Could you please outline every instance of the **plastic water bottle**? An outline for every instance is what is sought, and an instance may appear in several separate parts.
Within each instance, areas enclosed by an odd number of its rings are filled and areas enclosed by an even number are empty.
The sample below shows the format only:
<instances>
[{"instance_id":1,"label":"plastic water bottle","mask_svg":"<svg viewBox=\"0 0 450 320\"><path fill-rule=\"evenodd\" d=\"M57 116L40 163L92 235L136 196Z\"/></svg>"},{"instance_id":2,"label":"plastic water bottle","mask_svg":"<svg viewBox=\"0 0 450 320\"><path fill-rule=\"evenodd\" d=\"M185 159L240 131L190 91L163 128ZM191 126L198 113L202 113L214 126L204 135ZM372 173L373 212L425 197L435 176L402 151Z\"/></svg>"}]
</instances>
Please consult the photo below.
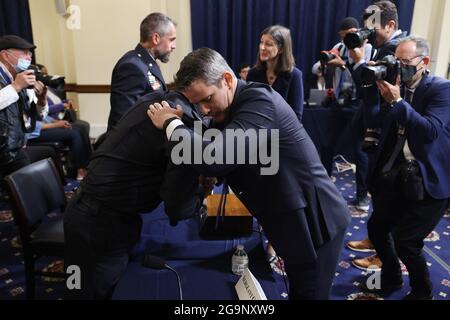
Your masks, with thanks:
<instances>
[{"instance_id":1,"label":"plastic water bottle","mask_svg":"<svg viewBox=\"0 0 450 320\"><path fill-rule=\"evenodd\" d=\"M244 249L244 245L238 245L232 257L232 272L236 275L242 275L244 272L248 267L248 263L249 261L248 256Z\"/></svg>"}]
</instances>

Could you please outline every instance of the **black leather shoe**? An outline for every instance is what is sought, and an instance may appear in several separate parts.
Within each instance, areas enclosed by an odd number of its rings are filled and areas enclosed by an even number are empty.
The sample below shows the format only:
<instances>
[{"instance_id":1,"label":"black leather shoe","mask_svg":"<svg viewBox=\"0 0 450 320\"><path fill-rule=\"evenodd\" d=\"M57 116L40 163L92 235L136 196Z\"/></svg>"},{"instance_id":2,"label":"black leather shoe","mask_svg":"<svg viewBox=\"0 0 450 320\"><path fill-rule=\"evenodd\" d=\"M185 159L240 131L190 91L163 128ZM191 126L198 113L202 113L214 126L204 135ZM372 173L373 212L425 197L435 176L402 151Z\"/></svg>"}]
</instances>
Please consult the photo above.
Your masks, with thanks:
<instances>
[{"instance_id":1,"label":"black leather shoe","mask_svg":"<svg viewBox=\"0 0 450 320\"><path fill-rule=\"evenodd\" d=\"M428 294L424 293L419 293L411 292L405 296L402 300L433 300L433 296L432 293Z\"/></svg>"},{"instance_id":2,"label":"black leather shoe","mask_svg":"<svg viewBox=\"0 0 450 320\"><path fill-rule=\"evenodd\" d=\"M370 289L367 285L366 281L360 284L360 286L361 290L367 293L377 293L375 294L382 293L387 293L399 290L403 287L403 281L397 282L387 282L381 281L381 288L376 288Z\"/></svg>"}]
</instances>

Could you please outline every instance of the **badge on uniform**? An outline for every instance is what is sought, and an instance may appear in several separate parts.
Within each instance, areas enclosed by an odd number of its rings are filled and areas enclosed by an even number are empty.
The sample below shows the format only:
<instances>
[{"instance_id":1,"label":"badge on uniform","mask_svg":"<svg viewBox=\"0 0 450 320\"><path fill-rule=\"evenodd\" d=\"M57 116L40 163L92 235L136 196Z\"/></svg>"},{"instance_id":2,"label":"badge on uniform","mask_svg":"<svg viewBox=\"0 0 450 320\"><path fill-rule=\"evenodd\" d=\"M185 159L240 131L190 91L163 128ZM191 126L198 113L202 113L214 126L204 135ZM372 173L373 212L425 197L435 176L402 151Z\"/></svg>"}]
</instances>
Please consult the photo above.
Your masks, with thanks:
<instances>
[{"instance_id":1,"label":"badge on uniform","mask_svg":"<svg viewBox=\"0 0 450 320\"><path fill-rule=\"evenodd\" d=\"M156 78L149 70L148 72L148 77L150 85L155 92L161 88L161 84Z\"/></svg>"}]
</instances>

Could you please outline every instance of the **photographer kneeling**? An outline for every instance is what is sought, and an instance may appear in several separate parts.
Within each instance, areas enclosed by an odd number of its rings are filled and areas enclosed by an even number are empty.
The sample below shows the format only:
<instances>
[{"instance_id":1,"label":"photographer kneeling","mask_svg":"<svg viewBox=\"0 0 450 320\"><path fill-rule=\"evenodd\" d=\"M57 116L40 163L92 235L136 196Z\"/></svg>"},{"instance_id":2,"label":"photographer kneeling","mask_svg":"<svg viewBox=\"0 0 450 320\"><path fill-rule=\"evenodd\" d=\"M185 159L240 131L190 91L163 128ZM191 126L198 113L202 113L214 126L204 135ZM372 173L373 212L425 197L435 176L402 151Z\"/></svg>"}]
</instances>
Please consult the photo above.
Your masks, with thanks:
<instances>
[{"instance_id":1,"label":"photographer kneeling","mask_svg":"<svg viewBox=\"0 0 450 320\"><path fill-rule=\"evenodd\" d=\"M410 300L421 300L432 299L432 287L426 262L422 252L425 238L435 227L444 214L448 204L450 193L450 81L441 78L430 76L427 70L430 60L428 43L422 38L411 36L400 41L395 54L399 64L399 74L395 85L383 80L378 80L375 85L363 87L364 113L369 126L382 128L380 142L375 155L375 168L372 173L370 188L372 194L374 210L368 224L369 235L382 262L381 281L381 288L363 289L373 292L389 292L400 288L403 284L399 258L403 261L409 272L411 292L404 298ZM388 104L381 104L380 94Z\"/></svg>"}]
</instances>

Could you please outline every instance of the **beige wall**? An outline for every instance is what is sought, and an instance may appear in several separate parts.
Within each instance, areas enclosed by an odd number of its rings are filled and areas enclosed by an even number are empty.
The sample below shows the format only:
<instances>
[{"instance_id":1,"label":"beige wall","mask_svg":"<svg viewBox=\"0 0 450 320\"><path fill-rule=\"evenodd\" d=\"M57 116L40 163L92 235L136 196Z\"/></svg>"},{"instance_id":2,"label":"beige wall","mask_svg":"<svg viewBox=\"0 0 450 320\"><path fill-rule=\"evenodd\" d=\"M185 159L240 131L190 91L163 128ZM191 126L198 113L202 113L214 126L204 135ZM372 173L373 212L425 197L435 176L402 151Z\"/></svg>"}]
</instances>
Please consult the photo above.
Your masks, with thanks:
<instances>
[{"instance_id":1,"label":"beige wall","mask_svg":"<svg viewBox=\"0 0 450 320\"><path fill-rule=\"evenodd\" d=\"M430 42L431 52L431 58L432 62L431 67L431 73L439 76L446 77L450 59L450 18L450 0L416 0L412 28L411 33L425 37Z\"/></svg>"},{"instance_id":2,"label":"beige wall","mask_svg":"<svg viewBox=\"0 0 450 320\"><path fill-rule=\"evenodd\" d=\"M55 8L54 0L29 0L34 38L38 48L36 52L38 62L46 65L51 73L66 75L68 83L76 83L80 85L99 84L109 84L112 70L119 57L129 50L135 47L139 40L139 24L148 13L155 11L164 12L178 22L177 35L177 48L173 54L169 63L161 65L166 82L171 82L182 58L192 50L190 19L190 0L66 0L67 4L79 5L81 12L81 30L69 30L66 25L66 18L58 15ZM432 58L432 73L445 77L450 59L450 19L443 19L450 16L450 0L417 0L413 20L412 32L426 37L431 42ZM81 118L89 121L92 126L92 135L96 136L105 130L109 111L109 94L73 94L69 96L78 102Z\"/></svg>"},{"instance_id":3,"label":"beige wall","mask_svg":"<svg viewBox=\"0 0 450 320\"><path fill-rule=\"evenodd\" d=\"M54 0L29 0L33 30L34 41L38 47L36 53L37 61L47 66L50 73L66 75L68 83L76 83L80 85L101 85L110 83L112 70L118 59L126 52L134 48L139 41L139 25L143 18L151 12L159 11L167 14L178 23L177 34L177 48L173 54L169 63L160 67L167 82L171 82L182 58L192 50L190 23L190 0L75 0L65 1L69 5L78 5L81 13L81 28L77 30L68 30L66 23L66 18L57 14L55 7ZM92 127L92 135L96 136L105 130L109 111L109 94L79 94L70 96L79 103L80 117L89 121Z\"/></svg>"}]
</instances>

